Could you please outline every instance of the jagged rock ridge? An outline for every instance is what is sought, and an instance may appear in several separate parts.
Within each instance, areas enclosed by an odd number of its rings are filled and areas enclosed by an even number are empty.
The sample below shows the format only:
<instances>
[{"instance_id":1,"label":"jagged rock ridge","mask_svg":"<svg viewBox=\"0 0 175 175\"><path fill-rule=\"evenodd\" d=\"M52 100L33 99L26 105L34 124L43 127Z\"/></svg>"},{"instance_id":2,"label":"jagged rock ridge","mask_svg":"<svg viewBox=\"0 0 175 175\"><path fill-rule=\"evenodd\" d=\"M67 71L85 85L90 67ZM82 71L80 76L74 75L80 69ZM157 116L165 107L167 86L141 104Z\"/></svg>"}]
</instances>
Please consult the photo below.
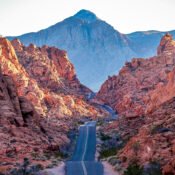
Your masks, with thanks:
<instances>
[{"instance_id":1,"label":"jagged rock ridge","mask_svg":"<svg viewBox=\"0 0 175 175\"><path fill-rule=\"evenodd\" d=\"M175 48L174 41L170 34L166 34L162 39L158 48L158 55L147 59L139 58L135 58L130 62L126 62L125 66L120 70L119 74L111 77L103 84L100 90L97 95L97 97L114 108L121 114L130 117L146 113L167 100L173 97L174 91L173 92L174 86L174 64L175 62L174 57L175 53L174 52Z\"/></svg>"},{"instance_id":2,"label":"jagged rock ridge","mask_svg":"<svg viewBox=\"0 0 175 175\"><path fill-rule=\"evenodd\" d=\"M119 74L109 78L102 86L96 98L104 103L109 104L119 112L119 120L111 124L107 128L108 132L117 132L127 144L120 150L118 154L122 167L127 167L132 161L136 160L142 165L146 167L150 165L151 162L155 162L161 165L163 174L166 175L175 173L174 168L175 164L174 153L175 139L174 134L175 130L174 123L175 118L174 114L175 92L175 43L172 36L168 33L163 36L157 49L157 56L146 59L138 58L134 58L131 62L127 62L124 67L120 70Z\"/></svg>"}]
</instances>

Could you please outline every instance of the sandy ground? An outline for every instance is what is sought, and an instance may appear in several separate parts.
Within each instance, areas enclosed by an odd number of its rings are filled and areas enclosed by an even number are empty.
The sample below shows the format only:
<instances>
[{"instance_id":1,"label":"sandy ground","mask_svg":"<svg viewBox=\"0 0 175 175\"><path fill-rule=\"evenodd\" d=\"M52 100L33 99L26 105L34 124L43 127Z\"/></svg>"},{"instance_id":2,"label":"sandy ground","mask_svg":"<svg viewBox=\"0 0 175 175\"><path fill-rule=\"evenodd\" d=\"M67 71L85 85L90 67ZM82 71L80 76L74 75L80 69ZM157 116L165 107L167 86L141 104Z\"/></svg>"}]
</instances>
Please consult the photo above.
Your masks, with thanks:
<instances>
[{"instance_id":1,"label":"sandy ground","mask_svg":"<svg viewBox=\"0 0 175 175\"><path fill-rule=\"evenodd\" d=\"M119 175L119 173L115 171L114 170L112 166L106 161L103 161L102 163L104 167L104 175Z\"/></svg>"},{"instance_id":2,"label":"sandy ground","mask_svg":"<svg viewBox=\"0 0 175 175\"><path fill-rule=\"evenodd\" d=\"M59 166L54 168L48 169L46 169L43 171L48 173L48 175L65 175L65 163L63 162L61 162Z\"/></svg>"}]
</instances>

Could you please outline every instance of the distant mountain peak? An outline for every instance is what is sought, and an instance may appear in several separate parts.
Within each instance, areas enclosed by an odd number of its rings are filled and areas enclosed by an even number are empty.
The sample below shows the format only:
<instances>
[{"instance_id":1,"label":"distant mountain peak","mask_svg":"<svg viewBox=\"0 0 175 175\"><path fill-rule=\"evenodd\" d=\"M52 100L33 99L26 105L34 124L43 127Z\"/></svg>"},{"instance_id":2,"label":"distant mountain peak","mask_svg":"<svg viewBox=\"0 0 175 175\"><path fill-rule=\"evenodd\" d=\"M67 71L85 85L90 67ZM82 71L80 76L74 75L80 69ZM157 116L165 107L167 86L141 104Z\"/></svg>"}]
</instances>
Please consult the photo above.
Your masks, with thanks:
<instances>
[{"instance_id":1,"label":"distant mountain peak","mask_svg":"<svg viewBox=\"0 0 175 175\"><path fill-rule=\"evenodd\" d=\"M73 17L81 20L85 22L90 23L95 21L98 20L98 17L92 12L88 10L83 9L81 10L74 15Z\"/></svg>"}]
</instances>

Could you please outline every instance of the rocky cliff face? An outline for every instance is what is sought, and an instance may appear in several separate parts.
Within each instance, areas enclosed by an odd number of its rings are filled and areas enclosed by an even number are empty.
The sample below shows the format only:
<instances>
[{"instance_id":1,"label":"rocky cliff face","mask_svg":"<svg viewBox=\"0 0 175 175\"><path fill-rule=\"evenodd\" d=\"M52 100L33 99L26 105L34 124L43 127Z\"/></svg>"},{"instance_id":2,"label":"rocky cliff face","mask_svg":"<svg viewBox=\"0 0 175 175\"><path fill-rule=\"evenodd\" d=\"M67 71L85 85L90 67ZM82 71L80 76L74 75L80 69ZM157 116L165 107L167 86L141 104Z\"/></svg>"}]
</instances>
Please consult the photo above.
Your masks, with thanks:
<instances>
[{"instance_id":1,"label":"rocky cliff face","mask_svg":"<svg viewBox=\"0 0 175 175\"><path fill-rule=\"evenodd\" d=\"M100 111L91 105L87 103L85 99L85 95L91 92L89 89L82 85L76 77L74 68L68 59L65 51L62 51L53 47L42 46L42 48L38 48L32 44L26 47L21 44L19 40L12 41L12 45L7 39L1 37L0 42L2 55L0 60L1 64L2 72L12 77L17 87L18 95L25 96L28 100L32 102L36 109L38 113L44 116L52 115L60 117L61 116L92 116L94 117L100 115Z\"/></svg>"},{"instance_id":2,"label":"rocky cliff face","mask_svg":"<svg viewBox=\"0 0 175 175\"><path fill-rule=\"evenodd\" d=\"M28 157L32 162L34 158L32 155L36 152L39 158L46 151L54 147L60 148L69 142L69 140L66 135L67 130L64 128L60 128L52 121L47 120L44 118L42 119L35 110L31 102L24 97L18 96L17 89L12 78L7 75L2 75L1 70L0 73L0 118L0 134L1 138L0 143L1 148L0 153L0 172L3 173L8 172L9 169L12 169L19 166L16 164L21 164L24 158ZM47 165L49 164L49 161L44 163L38 159L36 162Z\"/></svg>"},{"instance_id":3,"label":"rocky cliff face","mask_svg":"<svg viewBox=\"0 0 175 175\"><path fill-rule=\"evenodd\" d=\"M138 163L145 165L145 167L151 163L149 162L154 162L159 163L162 167L162 171L164 175L173 174L175 174L175 169L174 171L175 163L175 159L174 155L175 153L175 138L174 134L175 130L174 124L175 120L174 109L175 104L175 100L173 97L171 100L167 101L160 106L145 117L145 123L138 130L138 134L137 134L129 140L125 147L119 152L119 158L123 164L124 166L131 162L135 159L136 160L140 162Z\"/></svg>"},{"instance_id":4,"label":"rocky cliff face","mask_svg":"<svg viewBox=\"0 0 175 175\"><path fill-rule=\"evenodd\" d=\"M74 66L69 60L65 51L57 49L58 48L45 46L41 47L36 47L35 45L31 44L27 47L24 46L18 39L14 39L13 41L12 39L12 44L15 50L20 63L25 69L31 78L35 79L40 87L43 88L48 89L55 92L64 91L66 94L66 90L70 93L74 93L86 95L86 93L90 93L91 91L80 83L76 76Z\"/></svg>"},{"instance_id":5,"label":"rocky cliff face","mask_svg":"<svg viewBox=\"0 0 175 175\"><path fill-rule=\"evenodd\" d=\"M2 73L8 75L13 78L15 84L17 88L18 95L20 96L24 96L30 101L36 102L35 103L36 108L39 112L40 113L44 113L44 111L46 108L46 107L42 102L43 97L44 99L44 94L42 90L38 87L38 85L35 80L30 78L28 74L21 64L20 64L15 51L13 47L10 42L6 39L4 38L0 38L0 53L1 53L0 57L0 61Z\"/></svg>"},{"instance_id":6,"label":"rocky cliff face","mask_svg":"<svg viewBox=\"0 0 175 175\"><path fill-rule=\"evenodd\" d=\"M33 45L32 44L26 47L18 40L13 40L12 43L5 38L0 38L0 105L0 127L1 138L0 143L1 148L0 155L0 172L13 167L25 157L30 158L33 162L37 162L35 159L33 154L37 154L37 157L42 157L46 150L60 150L61 147L70 142L67 136L68 131L76 125L78 120L82 117L92 117L94 118L104 116L105 112L86 101L86 97L91 91L80 83L76 76L74 67L67 58L66 52L53 47L44 46L40 48ZM40 163L45 165L49 164L49 161L43 161L39 160Z\"/></svg>"},{"instance_id":7,"label":"rocky cliff face","mask_svg":"<svg viewBox=\"0 0 175 175\"><path fill-rule=\"evenodd\" d=\"M129 117L145 114L161 104L166 101L170 99L174 96L174 79L175 47L174 42L170 34L166 34L162 39L158 48L158 55L148 59L135 58L130 62L126 62L125 66L120 70L119 75L111 77L103 84L100 90L97 95L97 98L110 105L115 109L122 115Z\"/></svg>"},{"instance_id":8,"label":"rocky cliff face","mask_svg":"<svg viewBox=\"0 0 175 175\"><path fill-rule=\"evenodd\" d=\"M118 152L118 158L123 166L126 167L132 162L137 161L146 167L149 167L151 162L161 163L163 174L174 174L174 161L174 130L175 132L174 123L174 115L175 77L174 79L175 71L175 42L170 34L166 34L161 40L157 50L157 55L148 59L136 58L131 61L126 63L124 67L120 71L119 75L111 77L102 85L101 89L97 95L97 98L110 105L118 111L120 119L106 127L106 131L110 133L117 132L122 138L125 143L124 147Z\"/></svg>"}]
</instances>

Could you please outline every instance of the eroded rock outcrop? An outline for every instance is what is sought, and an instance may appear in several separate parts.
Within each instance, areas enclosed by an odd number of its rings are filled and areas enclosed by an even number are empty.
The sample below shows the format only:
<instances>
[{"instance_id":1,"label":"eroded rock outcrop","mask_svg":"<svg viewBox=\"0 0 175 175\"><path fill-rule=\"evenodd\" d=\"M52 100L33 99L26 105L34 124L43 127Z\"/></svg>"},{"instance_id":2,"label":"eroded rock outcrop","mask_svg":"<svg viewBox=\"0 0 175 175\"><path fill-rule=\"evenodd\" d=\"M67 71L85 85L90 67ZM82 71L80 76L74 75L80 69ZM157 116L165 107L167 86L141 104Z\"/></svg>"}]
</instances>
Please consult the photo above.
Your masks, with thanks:
<instances>
[{"instance_id":1,"label":"eroded rock outcrop","mask_svg":"<svg viewBox=\"0 0 175 175\"><path fill-rule=\"evenodd\" d=\"M48 150L52 146L57 146L58 148L68 143L69 139L67 138L66 133L67 132L66 128L60 128L53 122L46 119L40 117L38 113L35 111L34 107L31 102L24 97L18 97L16 87L12 78L6 75L2 75L0 70L0 134L1 138L0 143L1 148L0 151L0 172L3 173L8 172L8 170L14 168L17 164L22 162L25 157L27 157L32 160L33 158L32 156L36 151L38 156L44 154L44 151ZM47 165L48 161L44 164ZM52 140L49 139L52 138Z\"/></svg>"},{"instance_id":2,"label":"eroded rock outcrop","mask_svg":"<svg viewBox=\"0 0 175 175\"><path fill-rule=\"evenodd\" d=\"M31 101L38 113L44 116L49 116L53 115L60 116L72 116L74 115L78 117L83 116L91 116L95 117L100 115L101 110L96 108L92 105L86 102L85 95L91 92L89 89L82 85L76 77L75 71L73 66L68 59L65 52L53 47L44 46L41 48L37 47L32 44L26 47L18 40L13 40L11 44L5 37L0 39L1 52L2 52L0 61L2 70L3 73L11 76L14 80L19 96L24 96L30 101ZM14 47L17 51L15 53ZM52 104L54 100L54 106Z\"/></svg>"},{"instance_id":3,"label":"eroded rock outcrop","mask_svg":"<svg viewBox=\"0 0 175 175\"><path fill-rule=\"evenodd\" d=\"M98 108L86 100L86 97L91 91L80 83L76 76L74 67L67 58L66 52L53 47L44 46L40 48L32 44L26 47L18 40L13 40L12 43L5 38L0 37L0 94L0 132L1 137L0 144L1 148L0 155L0 171L3 171L16 165L16 164L21 162L24 157L30 158L33 162L37 162L34 158L34 153L41 157L44 155L45 151L52 150L60 150L61 147L69 143L69 139L67 137L67 133L77 125L77 121L82 117L91 117L95 118L104 116L105 112L99 108ZM46 166L49 163L48 160L38 160Z\"/></svg>"},{"instance_id":4,"label":"eroded rock outcrop","mask_svg":"<svg viewBox=\"0 0 175 175\"><path fill-rule=\"evenodd\" d=\"M19 62L14 49L10 42L5 38L0 38L0 51L1 49L0 61L2 73L8 75L13 78L15 85L17 88L17 92L19 96L24 96L30 101L34 102L34 104L37 110L40 114L44 114L44 109L45 111L46 107L43 102L42 104L42 99L44 98L44 94L42 90L38 87L38 85L34 79L30 78L28 74L23 67Z\"/></svg>"},{"instance_id":5,"label":"eroded rock outcrop","mask_svg":"<svg viewBox=\"0 0 175 175\"><path fill-rule=\"evenodd\" d=\"M147 115L145 119L145 123L140 128L135 136L131 138L124 148L119 152L119 157L123 163L123 165L126 165L136 159L140 162L138 163L145 165L150 163L151 162L156 162L161 164L162 166L162 170L163 174L167 175L168 174L175 174L175 169L174 171L175 163L175 158L174 156L175 152L174 147L175 149L175 134L174 136L175 129L174 125L175 119L175 114L174 116L175 111L174 106L175 108L175 98L172 98L172 99L164 103L151 113ZM125 162L122 161L125 160Z\"/></svg>"},{"instance_id":6,"label":"eroded rock outcrop","mask_svg":"<svg viewBox=\"0 0 175 175\"><path fill-rule=\"evenodd\" d=\"M104 127L103 131L109 134L116 133L120 135L125 146L119 151L117 156L122 167L126 167L130 164L135 161L144 166L149 166L150 162L155 162L161 165L163 174L167 175L170 174L175 174L174 167L175 167L174 150L174 142L175 138L174 135L175 129L174 124L175 116L174 118L175 96L175 42L170 34L166 34L161 40L157 50L157 56L148 59L134 58L131 62L127 62L123 68L120 71L119 75L111 77L103 84L96 98L107 104L111 105L119 114L119 119L111 124Z\"/></svg>"},{"instance_id":7,"label":"eroded rock outcrop","mask_svg":"<svg viewBox=\"0 0 175 175\"><path fill-rule=\"evenodd\" d=\"M172 36L167 33L162 39L158 48L158 55L148 59L134 58L131 62L127 62L124 67L120 70L119 75L111 77L103 84L100 90L97 95L97 98L110 105L120 113L118 114L125 115L126 117L130 117L144 114L150 111L164 102L172 98L175 94L174 87L175 87L174 76L175 70L174 72L175 65L174 67L175 59L175 41L173 41Z\"/></svg>"}]
</instances>

